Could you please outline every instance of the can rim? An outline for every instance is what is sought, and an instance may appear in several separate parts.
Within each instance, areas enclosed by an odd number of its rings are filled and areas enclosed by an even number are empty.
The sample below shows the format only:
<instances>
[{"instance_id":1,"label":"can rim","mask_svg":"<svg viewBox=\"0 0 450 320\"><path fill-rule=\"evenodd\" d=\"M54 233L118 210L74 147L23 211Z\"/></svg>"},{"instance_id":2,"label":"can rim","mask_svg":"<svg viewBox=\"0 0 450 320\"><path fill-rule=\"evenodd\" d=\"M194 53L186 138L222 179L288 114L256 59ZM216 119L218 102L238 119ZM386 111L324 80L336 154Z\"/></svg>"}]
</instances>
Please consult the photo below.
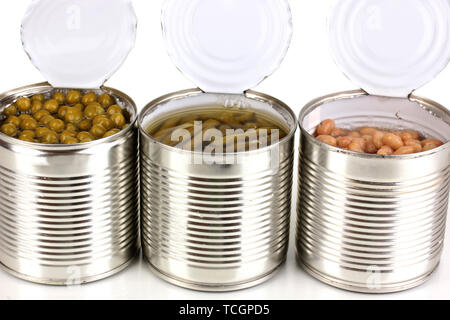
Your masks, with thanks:
<instances>
[{"instance_id":1,"label":"can rim","mask_svg":"<svg viewBox=\"0 0 450 320\"><path fill-rule=\"evenodd\" d=\"M403 155L395 155L385 156L373 154L361 153L332 146L318 140L311 135L302 125L302 121L309 112L320 105L339 100L357 98L365 96L373 96L360 88L359 90L343 91L326 95L315 99L306 104L301 111L298 120L298 124L300 128L302 136L305 136L309 142L319 145L322 149L326 149L329 151L365 159L396 160L415 159L420 158L434 154L446 149L450 148L450 141L448 141L441 146L434 149L418 153ZM410 101L419 103L439 110L450 117L450 111L442 105L432 100L414 95L410 95L408 98Z\"/></svg>"},{"instance_id":2,"label":"can rim","mask_svg":"<svg viewBox=\"0 0 450 320\"><path fill-rule=\"evenodd\" d=\"M96 140L90 142L80 143L70 145L58 144L46 144L24 141L6 135L0 132L0 139L14 145L18 145L32 149L46 151L56 152L61 151L65 152L68 151L81 150L96 146L101 144L114 142L126 135L137 125L138 115L137 107L134 101L126 94L116 89L104 86L99 89L91 89L94 90L101 90L115 94L127 100L133 111L132 119L129 126L118 133L109 137ZM10 90L0 94L0 101L12 95L19 94L24 91L28 90L39 89L44 90L61 89L63 88L55 88L47 82L43 82L25 86ZM87 89L79 89L83 91Z\"/></svg>"},{"instance_id":3,"label":"can rim","mask_svg":"<svg viewBox=\"0 0 450 320\"><path fill-rule=\"evenodd\" d=\"M196 155L203 155L203 152L185 150L170 146L154 139L151 135L147 133L142 124L145 117L162 104L178 98L187 97L206 93L198 88L191 88L167 94L155 99L146 105L140 113L138 119L138 125L140 133L154 143L155 143L161 147L170 151L174 151L185 154ZM248 98L265 102L271 102L275 103L287 111L292 118L294 124L290 130L289 134L275 144L260 149L248 151L242 151L230 153L218 153L222 155L250 155L265 152L290 141L297 131L297 125L298 121L296 115L289 106L280 100L266 94L251 90L249 90L243 93ZM213 92L208 94L214 94Z\"/></svg>"}]
</instances>

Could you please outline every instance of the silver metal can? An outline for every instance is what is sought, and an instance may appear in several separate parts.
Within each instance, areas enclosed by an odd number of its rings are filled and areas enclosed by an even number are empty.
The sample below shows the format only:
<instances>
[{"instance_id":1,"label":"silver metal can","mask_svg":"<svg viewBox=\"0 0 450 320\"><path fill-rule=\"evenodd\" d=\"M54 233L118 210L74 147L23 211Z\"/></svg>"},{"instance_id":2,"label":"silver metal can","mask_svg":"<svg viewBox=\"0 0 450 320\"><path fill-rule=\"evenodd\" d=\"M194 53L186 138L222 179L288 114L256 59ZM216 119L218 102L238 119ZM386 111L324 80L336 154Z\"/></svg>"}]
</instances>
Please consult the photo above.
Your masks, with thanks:
<instances>
[{"instance_id":1,"label":"silver metal can","mask_svg":"<svg viewBox=\"0 0 450 320\"><path fill-rule=\"evenodd\" d=\"M263 282L272 276L285 261L288 247L291 201L294 143L296 127L296 117L285 104L269 96L250 91L243 95L210 94L194 89L170 94L151 102L140 115L139 123L141 138L141 192L143 252L153 271L168 282L190 289L205 291L231 291L250 287ZM242 106L247 105L269 112L283 121L289 129L289 134L277 144L258 150L234 154L240 160L225 164L196 162L195 157L203 154L169 147L155 140L145 131L159 115L204 105Z\"/></svg>"},{"instance_id":2,"label":"silver metal can","mask_svg":"<svg viewBox=\"0 0 450 320\"><path fill-rule=\"evenodd\" d=\"M124 269L136 255L139 249L139 170L137 118L136 106L128 96L114 89L102 88L102 92L107 92L116 98L119 104L127 109L131 116L131 125L119 133L106 139L71 146L61 145L47 145L28 143L0 134L0 263L6 271L20 278L34 282L55 285L67 285L85 283L105 278ZM46 83L20 88L0 95L0 106L6 106L21 96L51 93L54 89Z\"/></svg>"},{"instance_id":3,"label":"silver metal can","mask_svg":"<svg viewBox=\"0 0 450 320\"><path fill-rule=\"evenodd\" d=\"M352 291L371 293L385 293L405 290L424 283L438 266L443 246L449 195L450 167L450 128L450 111L433 101L413 96L408 99L387 98L367 95L361 90L330 95L313 101L302 110L299 120L301 131L297 240L298 258L306 271L316 278L330 285ZM388 126L393 128L414 129L426 136L434 137L447 143L437 149L417 154L389 157L356 153L328 146L316 140L312 134L319 123L326 119L335 119L338 127Z\"/></svg>"}]
</instances>

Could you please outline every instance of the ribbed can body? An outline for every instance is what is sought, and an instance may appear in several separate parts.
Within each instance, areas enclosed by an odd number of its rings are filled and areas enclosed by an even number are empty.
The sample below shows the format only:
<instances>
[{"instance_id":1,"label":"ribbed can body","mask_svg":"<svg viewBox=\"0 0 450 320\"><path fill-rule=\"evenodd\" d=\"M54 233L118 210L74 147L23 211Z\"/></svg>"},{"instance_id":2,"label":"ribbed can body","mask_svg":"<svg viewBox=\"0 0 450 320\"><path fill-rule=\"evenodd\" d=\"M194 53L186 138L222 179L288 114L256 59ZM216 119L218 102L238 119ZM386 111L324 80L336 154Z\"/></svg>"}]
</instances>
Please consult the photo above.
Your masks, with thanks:
<instances>
[{"instance_id":1,"label":"ribbed can body","mask_svg":"<svg viewBox=\"0 0 450 320\"><path fill-rule=\"evenodd\" d=\"M310 135L313 122L311 115L316 111L326 115L327 104L334 103L332 114L344 114L342 122L351 122L351 111L337 112L338 108L351 107L337 104L340 99L369 99L362 93L346 93L315 101L304 109L300 118L302 130L300 154L298 218L297 235L298 258L308 272L321 281L347 290L374 293L383 293L405 290L423 283L438 266L443 247L448 207L450 176L450 143L430 152L402 157L378 157L342 151L319 143ZM415 98L414 102L430 115L441 120L442 127L440 139L450 140L450 118L447 110L427 100ZM421 115L409 115L417 109L412 105L401 109L401 119L418 130L426 133L431 124L424 116L421 122L412 119L420 119ZM386 113L381 112L383 102L374 98L360 103L380 103L379 114L366 114L374 120L386 121ZM396 100L385 103L396 105Z\"/></svg>"},{"instance_id":2,"label":"ribbed can body","mask_svg":"<svg viewBox=\"0 0 450 320\"><path fill-rule=\"evenodd\" d=\"M19 277L30 281L55 285L67 285L83 283L102 279L123 269L137 253L139 245L139 167L136 110L131 100L120 92L104 87L105 91L115 96L129 110L133 117L133 124L128 128L117 135L104 140L72 146L45 146L26 143L4 136L0 137L0 261L5 270ZM41 84L11 91L1 97L2 105L18 96L49 92L53 89L45 84Z\"/></svg>"},{"instance_id":3,"label":"ribbed can body","mask_svg":"<svg viewBox=\"0 0 450 320\"><path fill-rule=\"evenodd\" d=\"M278 158L276 165L271 164L271 154L275 148L242 154L242 159L237 163L227 165L211 164L195 164L191 153L164 146L154 140L143 131L141 126L142 179L141 184L142 227L143 249L145 257L159 276L174 284L192 289L207 291L227 291L240 289L252 286L262 282L271 276L285 260L288 247L291 201L293 161L294 133L276 147ZM151 104L143 111L142 118L152 112L152 105L161 104L179 95L179 93ZM190 94L202 94L197 91L190 91Z\"/></svg>"}]
</instances>

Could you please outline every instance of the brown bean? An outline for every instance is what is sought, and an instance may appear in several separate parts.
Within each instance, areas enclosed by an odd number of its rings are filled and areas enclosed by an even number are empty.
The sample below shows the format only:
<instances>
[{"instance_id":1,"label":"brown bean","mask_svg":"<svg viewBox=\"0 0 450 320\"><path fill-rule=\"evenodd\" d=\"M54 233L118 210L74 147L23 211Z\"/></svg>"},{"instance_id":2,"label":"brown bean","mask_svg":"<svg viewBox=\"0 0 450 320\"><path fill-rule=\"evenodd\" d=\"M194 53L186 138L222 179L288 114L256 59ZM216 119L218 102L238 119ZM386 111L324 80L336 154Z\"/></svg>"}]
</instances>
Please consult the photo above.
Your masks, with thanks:
<instances>
[{"instance_id":1,"label":"brown bean","mask_svg":"<svg viewBox=\"0 0 450 320\"><path fill-rule=\"evenodd\" d=\"M404 142L406 142L408 140L418 140L420 137L419 133L415 131L411 130L403 130L401 133L401 137Z\"/></svg>"},{"instance_id":2,"label":"brown bean","mask_svg":"<svg viewBox=\"0 0 450 320\"><path fill-rule=\"evenodd\" d=\"M352 140L353 138L346 136L342 137L338 137L337 140L337 146L340 148L347 149L348 147L352 142Z\"/></svg>"},{"instance_id":3,"label":"brown bean","mask_svg":"<svg viewBox=\"0 0 450 320\"><path fill-rule=\"evenodd\" d=\"M377 155L387 156L392 155L393 155L394 151L391 147L387 146L383 146L378 150Z\"/></svg>"},{"instance_id":4,"label":"brown bean","mask_svg":"<svg viewBox=\"0 0 450 320\"><path fill-rule=\"evenodd\" d=\"M361 128L360 131L361 135L368 135L372 136L374 133L378 131L376 128L370 127L363 127L365 128Z\"/></svg>"},{"instance_id":5,"label":"brown bean","mask_svg":"<svg viewBox=\"0 0 450 320\"><path fill-rule=\"evenodd\" d=\"M423 152L428 151L434 149L438 147L438 145L436 145L436 144L432 142L429 142L424 145L423 146L422 150Z\"/></svg>"},{"instance_id":6,"label":"brown bean","mask_svg":"<svg viewBox=\"0 0 450 320\"><path fill-rule=\"evenodd\" d=\"M365 151L366 152L370 154L376 154L378 150L378 149L372 141L371 142L367 142L366 144Z\"/></svg>"},{"instance_id":7,"label":"brown bean","mask_svg":"<svg viewBox=\"0 0 450 320\"><path fill-rule=\"evenodd\" d=\"M330 135L336 138L339 137L345 136L349 133L348 130L343 129L339 128L335 128L332 130Z\"/></svg>"},{"instance_id":8,"label":"brown bean","mask_svg":"<svg viewBox=\"0 0 450 320\"><path fill-rule=\"evenodd\" d=\"M411 139L409 139L405 141L405 146L413 147L414 148L414 152L417 153L422 152L422 146L419 140Z\"/></svg>"},{"instance_id":9,"label":"brown bean","mask_svg":"<svg viewBox=\"0 0 450 320\"><path fill-rule=\"evenodd\" d=\"M329 145L337 147L337 142L336 138L333 137L329 135L321 135L317 137L317 141L318 140Z\"/></svg>"},{"instance_id":10,"label":"brown bean","mask_svg":"<svg viewBox=\"0 0 450 320\"><path fill-rule=\"evenodd\" d=\"M355 131L351 131L349 134L350 137L357 138L361 137L361 134L359 132Z\"/></svg>"},{"instance_id":11,"label":"brown bean","mask_svg":"<svg viewBox=\"0 0 450 320\"><path fill-rule=\"evenodd\" d=\"M332 130L336 127L335 122L334 120L328 119L319 124L319 125L316 130L316 132L317 136L326 135L330 136L332 132Z\"/></svg>"},{"instance_id":12,"label":"brown bean","mask_svg":"<svg viewBox=\"0 0 450 320\"><path fill-rule=\"evenodd\" d=\"M348 149L351 151L362 153L364 153L364 149L361 147L360 143L354 142L353 142L349 145Z\"/></svg>"},{"instance_id":13,"label":"brown bean","mask_svg":"<svg viewBox=\"0 0 450 320\"><path fill-rule=\"evenodd\" d=\"M435 139L426 139L422 141L421 142L422 146L425 147L425 145L429 144L430 143L435 144L433 145L437 145L435 146L438 147L444 144L443 143L443 142L439 140Z\"/></svg>"},{"instance_id":14,"label":"brown bean","mask_svg":"<svg viewBox=\"0 0 450 320\"><path fill-rule=\"evenodd\" d=\"M352 139L352 143L355 143L360 145L363 151L365 148L367 143L365 139L361 137L357 137Z\"/></svg>"},{"instance_id":15,"label":"brown bean","mask_svg":"<svg viewBox=\"0 0 450 320\"><path fill-rule=\"evenodd\" d=\"M402 155L415 153L415 148L411 146L403 146L399 148L394 152L394 155Z\"/></svg>"},{"instance_id":16,"label":"brown bean","mask_svg":"<svg viewBox=\"0 0 450 320\"><path fill-rule=\"evenodd\" d=\"M404 146L403 139L402 141L401 137L393 133L388 133L386 134L385 134L382 140L383 144L388 146L392 148L394 150L396 150Z\"/></svg>"},{"instance_id":17,"label":"brown bean","mask_svg":"<svg viewBox=\"0 0 450 320\"><path fill-rule=\"evenodd\" d=\"M377 131L372 135L373 139L373 142L378 149L380 149L383 145L383 138L385 134L383 131Z\"/></svg>"}]
</instances>

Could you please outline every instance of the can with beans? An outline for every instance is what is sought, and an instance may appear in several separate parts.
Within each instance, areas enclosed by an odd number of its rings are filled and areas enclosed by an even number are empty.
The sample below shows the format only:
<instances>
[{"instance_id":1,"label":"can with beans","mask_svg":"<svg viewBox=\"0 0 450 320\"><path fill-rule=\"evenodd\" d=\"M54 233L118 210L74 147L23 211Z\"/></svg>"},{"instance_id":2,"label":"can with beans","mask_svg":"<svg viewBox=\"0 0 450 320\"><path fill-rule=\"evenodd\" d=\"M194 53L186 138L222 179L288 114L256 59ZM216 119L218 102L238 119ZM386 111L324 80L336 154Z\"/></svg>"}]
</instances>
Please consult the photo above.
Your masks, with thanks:
<instances>
[{"instance_id":1,"label":"can with beans","mask_svg":"<svg viewBox=\"0 0 450 320\"><path fill-rule=\"evenodd\" d=\"M411 91L430 80L447 65L450 55L450 45L447 38L450 31L448 1L413 2L399 1L392 2L340 0L333 10L330 20L331 46L337 62L349 78L366 90L345 92L329 95L312 101L302 110L299 120L301 131L297 241L298 260L308 273L327 284L352 291L372 293L383 293L401 291L417 286L426 281L438 266L443 248L448 206L450 178L450 111L437 103L412 95ZM405 28L397 27L401 16Z\"/></svg>"},{"instance_id":2,"label":"can with beans","mask_svg":"<svg viewBox=\"0 0 450 320\"><path fill-rule=\"evenodd\" d=\"M34 282L55 285L73 285L99 280L119 272L128 266L139 250L139 172L137 110L133 100L121 91L101 86L120 65L133 46L136 29L136 17L128 0L60 1L38 0L31 4L22 23L22 38L25 50L50 83L43 83L15 89L0 95L0 195L2 202L0 209L0 264L6 271L20 278ZM105 9L105 19L97 15L99 6ZM108 44L99 41L108 33L112 38L104 39ZM109 32L118 28L122 33Z\"/></svg>"},{"instance_id":3,"label":"can with beans","mask_svg":"<svg viewBox=\"0 0 450 320\"><path fill-rule=\"evenodd\" d=\"M151 102L142 112L139 119L142 175L141 179L142 235L144 256L157 275L171 283L191 289L206 291L230 291L254 286L272 277L286 259L288 245L291 201L294 136L296 129L296 117L284 103L268 95L245 90L257 84L278 67L289 45L292 30L290 10L287 1L272 0L264 2L247 1L230 2L216 1L201 2L178 0L167 0L163 10L163 29L169 52L177 66L199 85L201 89L186 90L166 95ZM255 28L244 28L250 22ZM261 10L255 13L256 2ZM261 56L260 52L267 52L267 56ZM261 19L262 15L270 20Z\"/></svg>"}]
</instances>

